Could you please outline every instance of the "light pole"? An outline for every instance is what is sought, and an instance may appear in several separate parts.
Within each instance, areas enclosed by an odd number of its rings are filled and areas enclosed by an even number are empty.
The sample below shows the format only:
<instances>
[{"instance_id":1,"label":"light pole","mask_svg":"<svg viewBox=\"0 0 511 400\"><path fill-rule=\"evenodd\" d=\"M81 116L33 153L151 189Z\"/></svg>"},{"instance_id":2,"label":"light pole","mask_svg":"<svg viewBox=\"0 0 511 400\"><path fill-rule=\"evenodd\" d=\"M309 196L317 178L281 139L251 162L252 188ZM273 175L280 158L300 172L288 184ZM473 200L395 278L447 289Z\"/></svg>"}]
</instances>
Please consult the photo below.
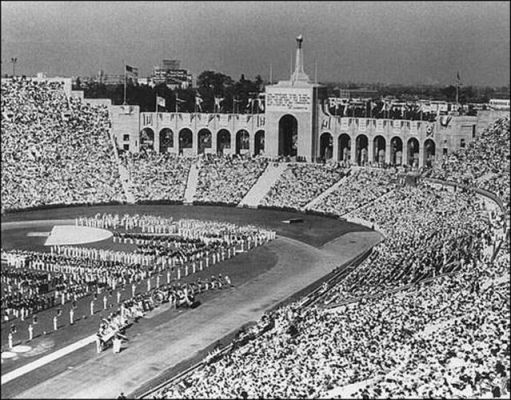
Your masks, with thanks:
<instances>
[{"instance_id":1,"label":"light pole","mask_svg":"<svg viewBox=\"0 0 511 400\"><path fill-rule=\"evenodd\" d=\"M17 61L17 57L13 57L12 59L11 57L11 62L13 65L13 73L12 75L14 79L15 73L15 65Z\"/></svg>"}]
</instances>

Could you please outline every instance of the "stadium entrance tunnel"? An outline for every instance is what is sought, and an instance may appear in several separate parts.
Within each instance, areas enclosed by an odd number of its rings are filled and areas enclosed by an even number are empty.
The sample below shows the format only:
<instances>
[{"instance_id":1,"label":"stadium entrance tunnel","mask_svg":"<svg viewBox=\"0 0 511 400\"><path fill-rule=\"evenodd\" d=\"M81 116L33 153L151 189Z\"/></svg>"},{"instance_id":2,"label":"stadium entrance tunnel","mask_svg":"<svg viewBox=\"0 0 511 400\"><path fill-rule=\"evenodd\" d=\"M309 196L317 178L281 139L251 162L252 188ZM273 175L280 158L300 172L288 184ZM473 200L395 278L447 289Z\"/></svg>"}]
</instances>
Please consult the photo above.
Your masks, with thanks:
<instances>
[{"instance_id":1,"label":"stadium entrance tunnel","mask_svg":"<svg viewBox=\"0 0 511 400\"><path fill-rule=\"evenodd\" d=\"M254 155L259 155L264 152L265 148L265 134L263 130L260 130L255 133L254 142Z\"/></svg>"},{"instance_id":2,"label":"stadium entrance tunnel","mask_svg":"<svg viewBox=\"0 0 511 400\"><path fill-rule=\"evenodd\" d=\"M218 132L217 137L217 152L220 154L224 154L225 150L229 150L231 146L230 144L231 142L231 135L229 131L225 129L222 129Z\"/></svg>"},{"instance_id":3,"label":"stadium entrance tunnel","mask_svg":"<svg viewBox=\"0 0 511 400\"><path fill-rule=\"evenodd\" d=\"M424 165L428 168L432 166L432 162L434 161L435 157L436 147L435 142L431 139L427 139L424 144Z\"/></svg>"},{"instance_id":4,"label":"stadium entrance tunnel","mask_svg":"<svg viewBox=\"0 0 511 400\"><path fill-rule=\"evenodd\" d=\"M242 129L236 133L236 154L243 154L248 152L249 150L249 141L250 139L249 134L246 130Z\"/></svg>"},{"instance_id":5,"label":"stadium entrance tunnel","mask_svg":"<svg viewBox=\"0 0 511 400\"><path fill-rule=\"evenodd\" d=\"M339 136L338 141L338 161L346 161L344 162L350 161L351 143L351 139L349 135L344 133Z\"/></svg>"},{"instance_id":6,"label":"stadium entrance tunnel","mask_svg":"<svg viewBox=\"0 0 511 400\"><path fill-rule=\"evenodd\" d=\"M328 160L332 159L333 155L333 138L330 132L324 132L320 137L320 157L324 159L324 160Z\"/></svg>"},{"instance_id":7,"label":"stadium entrance tunnel","mask_svg":"<svg viewBox=\"0 0 511 400\"><path fill-rule=\"evenodd\" d=\"M160 143L160 153L167 153L169 149L173 148L174 146L174 141L173 134L172 130L168 128L165 128L160 131L159 135Z\"/></svg>"},{"instance_id":8,"label":"stadium entrance tunnel","mask_svg":"<svg viewBox=\"0 0 511 400\"><path fill-rule=\"evenodd\" d=\"M357 136L356 141L356 161L357 165L365 165L368 161L368 139L366 135L360 134L362 135Z\"/></svg>"},{"instance_id":9,"label":"stadium entrance tunnel","mask_svg":"<svg viewBox=\"0 0 511 400\"><path fill-rule=\"evenodd\" d=\"M287 114L280 119L279 124L279 150L278 154L281 156L288 156L293 157L297 155L298 128L298 123L295 117L291 115Z\"/></svg>"},{"instance_id":10,"label":"stadium entrance tunnel","mask_svg":"<svg viewBox=\"0 0 511 400\"><path fill-rule=\"evenodd\" d=\"M154 140L155 136L154 132L151 128L147 127L140 132L139 142L140 144L140 149L149 149L153 150L154 148Z\"/></svg>"},{"instance_id":11,"label":"stadium entrance tunnel","mask_svg":"<svg viewBox=\"0 0 511 400\"><path fill-rule=\"evenodd\" d=\"M398 137L393 137L391 141L391 164L396 165L401 165L402 163L402 157L403 145L402 140Z\"/></svg>"},{"instance_id":12,"label":"stadium entrance tunnel","mask_svg":"<svg viewBox=\"0 0 511 400\"><path fill-rule=\"evenodd\" d=\"M212 145L212 137L211 132L207 129L203 128L205 129L201 129L198 133L198 153L200 154L204 154L206 149L210 149Z\"/></svg>"},{"instance_id":13,"label":"stadium entrance tunnel","mask_svg":"<svg viewBox=\"0 0 511 400\"><path fill-rule=\"evenodd\" d=\"M385 154L386 142L384 137L380 135L374 138L374 144L373 142L374 148L374 156L373 154L374 159L372 161L377 163L382 164L385 162Z\"/></svg>"}]
</instances>

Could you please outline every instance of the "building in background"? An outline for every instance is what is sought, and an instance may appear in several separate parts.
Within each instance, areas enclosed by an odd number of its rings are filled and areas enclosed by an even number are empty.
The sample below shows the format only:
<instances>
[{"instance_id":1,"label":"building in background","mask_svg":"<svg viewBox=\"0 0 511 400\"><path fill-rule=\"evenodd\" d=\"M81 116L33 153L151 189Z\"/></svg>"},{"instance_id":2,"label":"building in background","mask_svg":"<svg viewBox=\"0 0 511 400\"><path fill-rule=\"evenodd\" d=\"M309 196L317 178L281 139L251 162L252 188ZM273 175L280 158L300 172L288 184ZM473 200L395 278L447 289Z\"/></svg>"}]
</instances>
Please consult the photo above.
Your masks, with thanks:
<instances>
[{"instance_id":1,"label":"building in background","mask_svg":"<svg viewBox=\"0 0 511 400\"><path fill-rule=\"evenodd\" d=\"M101 69L94 80L95 82L106 85L114 85L123 84L125 79L125 74L107 74ZM131 82L133 84L138 84L138 77L136 74L128 77L128 82Z\"/></svg>"},{"instance_id":2,"label":"building in background","mask_svg":"<svg viewBox=\"0 0 511 400\"><path fill-rule=\"evenodd\" d=\"M161 65L153 67L153 71L151 79L153 85L166 84L171 89L175 89L179 88L186 89L192 85L192 74L185 69L180 68L180 60L163 59Z\"/></svg>"}]
</instances>

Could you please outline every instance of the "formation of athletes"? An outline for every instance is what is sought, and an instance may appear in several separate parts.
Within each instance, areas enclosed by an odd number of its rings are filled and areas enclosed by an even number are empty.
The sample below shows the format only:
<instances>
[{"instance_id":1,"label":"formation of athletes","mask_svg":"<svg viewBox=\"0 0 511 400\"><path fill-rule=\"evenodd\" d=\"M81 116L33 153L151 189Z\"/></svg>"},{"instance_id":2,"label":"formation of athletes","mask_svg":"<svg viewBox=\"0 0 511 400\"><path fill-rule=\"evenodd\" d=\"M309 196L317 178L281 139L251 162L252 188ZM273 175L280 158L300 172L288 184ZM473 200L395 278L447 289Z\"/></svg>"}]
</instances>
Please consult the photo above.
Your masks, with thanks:
<instances>
[{"instance_id":1,"label":"formation of athletes","mask_svg":"<svg viewBox=\"0 0 511 400\"><path fill-rule=\"evenodd\" d=\"M81 246L52 245L48 252L2 250L2 258L7 266L6 274L2 273L2 313L4 321L24 320L33 317L40 311L71 302L69 323L74 324L74 310L81 298L92 295L89 313L93 316L98 307L109 310L112 300L117 308L107 320L115 326L126 327L129 319L135 316L139 317L162 302L169 302L172 307L192 306L197 295L206 291L233 285L229 277L214 273L214 265L275 239L275 232L253 226L239 226L225 222L184 219L179 220L149 215L125 215L97 214L92 217L79 217L75 219L76 226L97 227L114 229L113 242L127 248L123 251ZM181 279L209 269L212 273L211 279L197 279L184 283ZM130 297L121 302L121 291L129 290ZM57 329L60 312L56 311L54 329ZM109 323L104 321L99 332L110 332L104 325ZM133 308L137 310L128 315L125 311ZM27 328L33 332L33 323ZM111 336L106 334L100 334L101 338Z\"/></svg>"}]
</instances>

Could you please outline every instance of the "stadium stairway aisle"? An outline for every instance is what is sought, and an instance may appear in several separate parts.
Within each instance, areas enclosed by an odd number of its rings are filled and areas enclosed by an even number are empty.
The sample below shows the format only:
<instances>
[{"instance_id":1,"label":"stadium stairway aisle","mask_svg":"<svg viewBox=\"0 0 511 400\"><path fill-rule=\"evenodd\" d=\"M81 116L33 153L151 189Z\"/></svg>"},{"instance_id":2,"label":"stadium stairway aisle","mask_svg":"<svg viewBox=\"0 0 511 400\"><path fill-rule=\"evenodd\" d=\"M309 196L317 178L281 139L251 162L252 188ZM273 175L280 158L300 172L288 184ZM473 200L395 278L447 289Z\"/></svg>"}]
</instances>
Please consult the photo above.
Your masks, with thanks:
<instances>
[{"instance_id":1,"label":"stadium stairway aisle","mask_svg":"<svg viewBox=\"0 0 511 400\"><path fill-rule=\"evenodd\" d=\"M126 168L122 165L121 165L119 161L119 166L118 166L121 183L125 194L126 200L128 203L133 204L135 203L135 197L131 191L130 189L129 174Z\"/></svg>"},{"instance_id":2,"label":"stadium stairway aisle","mask_svg":"<svg viewBox=\"0 0 511 400\"><path fill-rule=\"evenodd\" d=\"M199 172L200 168L199 159L197 159L191 166L189 171L187 183L184 195L184 204L189 205L193 204L193 199L195 195L198 181Z\"/></svg>"},{"instance_id":3,"label":"stadium stairway aisle","mask_svg":"<svg viewBox=\"0 0 511 400\"><path fill-rule=\"evenodd\" d=\"M112 149L114 157L118 167L118 170L121 183L126 200L128 203L133 204L135 203L135 198L133 194L130 189L130 185L129 176L128 170L123 166L119 157L117 146L115 141L111 130L110 129L108 135L112 145Z\"/></svg>"},{"instance_id":4,"label":"stadium stairway aisle","mask_svg":"<svg viewBox=\"0 0 511 400\"><path fill-rule=\"evenodd\" d=\"M261 175L257 181L248 192L238 205L238 207L244 207L257 208L263 197L267 194L270 189L277 181L288 165L287 163L279 163L276 167L274 163L270 162L265 170Z\"/></svg>"},{"instance_id":5,"label":"stadium stairway aisle","mask_svg":"<svg viewBox=\"0 0 511 400\"><path fill-rule=\"evenodd\" d=\"M338 188L343 183L346 178L344 175L339 181L335 183L329 188L323 192L318 196L310 201L309 203L305 205L303 209L305 210L313 208L314 205L322 199Z\"/></svg>"}]
</instances>

